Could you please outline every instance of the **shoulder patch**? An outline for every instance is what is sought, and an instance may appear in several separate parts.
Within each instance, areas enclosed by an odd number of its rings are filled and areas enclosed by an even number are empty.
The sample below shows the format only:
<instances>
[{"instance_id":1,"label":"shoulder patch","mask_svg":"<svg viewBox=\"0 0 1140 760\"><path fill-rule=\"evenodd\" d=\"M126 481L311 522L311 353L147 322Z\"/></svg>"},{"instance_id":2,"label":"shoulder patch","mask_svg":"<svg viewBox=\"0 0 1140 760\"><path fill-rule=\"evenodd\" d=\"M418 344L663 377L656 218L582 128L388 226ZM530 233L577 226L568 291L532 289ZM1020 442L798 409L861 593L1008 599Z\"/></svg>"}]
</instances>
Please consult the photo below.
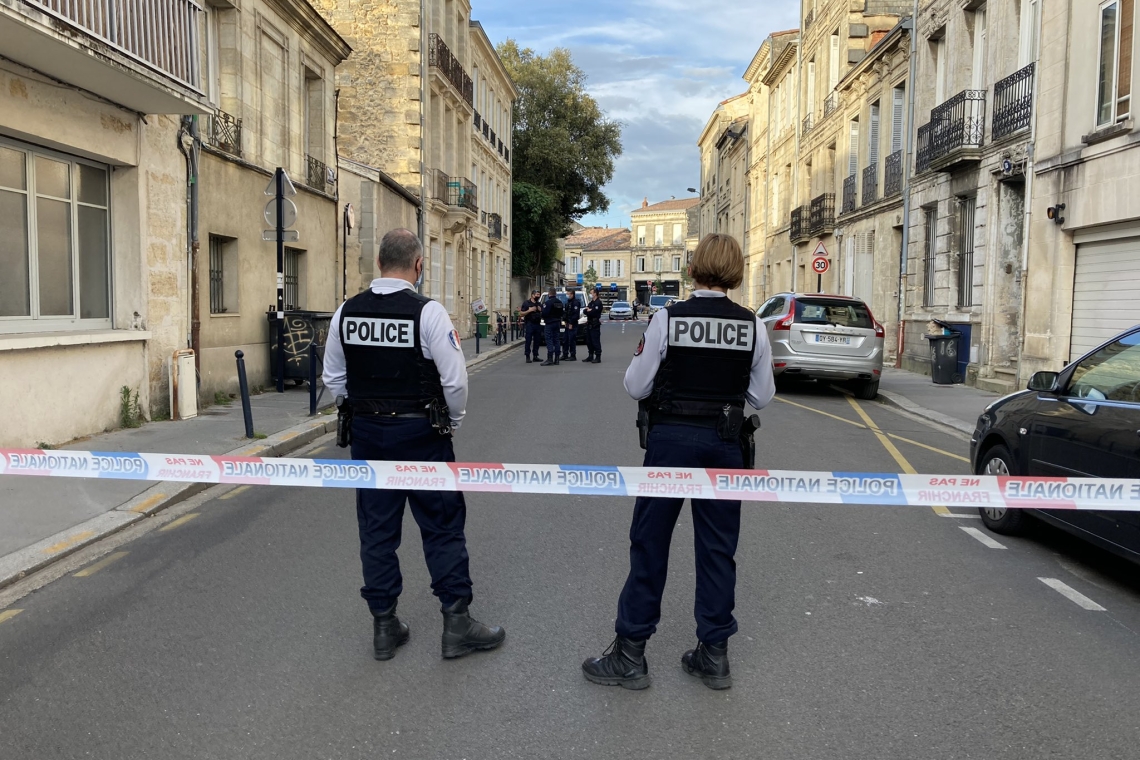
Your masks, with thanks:
<instances>
[{"instance_id":1,"label":"shoulder patch","mask_svg":"<svg viewBox=\"0 0 1140 760\"><path fill-rule=\"evenodd\" d=\"M639 356L643 353L645 342L644 332L635 351L634 356Z\"/></svg>"},{"instance_id":2,"label":"shoulder patch","mask_svg":"<svg viewBox=\"0 0 1140 760\"><path fill-rule=\"evenodd\" d=\"M449 341L455 350L461 350L461 342L457 331L453 329L453 330L449 332L448 337Z\"/></svg>"}]
</instances>

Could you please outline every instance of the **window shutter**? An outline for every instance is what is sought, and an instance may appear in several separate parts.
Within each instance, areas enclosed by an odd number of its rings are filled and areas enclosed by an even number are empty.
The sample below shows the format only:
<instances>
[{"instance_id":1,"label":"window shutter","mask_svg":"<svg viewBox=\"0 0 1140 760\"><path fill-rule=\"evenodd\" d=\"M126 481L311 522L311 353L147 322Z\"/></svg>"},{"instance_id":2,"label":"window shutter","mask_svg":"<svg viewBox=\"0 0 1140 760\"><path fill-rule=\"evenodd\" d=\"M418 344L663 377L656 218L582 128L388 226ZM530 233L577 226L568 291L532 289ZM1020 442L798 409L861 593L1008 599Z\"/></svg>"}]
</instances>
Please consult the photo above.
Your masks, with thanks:
<instances>
[{"instance_id":1,"label":"window shutter","mask_svg":"<svg viewBox=\"0 0 1140 760\"><path fill-rule=\"evenodd\" d=\"M840 49L840 39L837 31L830 36L829 80L829 88L834 89L837 85L839 77L840 63L839 59Z\"/></svg>"},{"instance_id":2,"label":"window shutter","mask_svg":"<svg viewBox=\"0 0 1140 760\"><path fill-rule=\"evenodd\" d=\"M879 131L880 104L877 102L870 105L869 141L868 164L873 165L877 164L879 160Z\"/></svg>"},{"instance_id":3,"label":"window shutter","mask_svg":"<svg viewBox=\"0 0 1140 760\"><path fill-rule=\"evenodd\" d=\"M849 159L848 176L853 176L857 174L858 166L859 122L856 120L851 122L850 127Z\"/></svg>"},{"instance_id":4,"label":"window shutter","mask_svg":"<svg viewBox=\"0 0 1140 760\"><path fill-rule=\"evenodd\" d=\"M897 152L902 149L903 129L904 99L905 91L904 87L896 87L893 91L892 118L891 145L891 153Z\"/></svg>"},{"instance_id":5,"label":"window shutter","mask_svg":"<svg viewBox=\"0 0 1140 760\"><path fill-rule=\"evenodd\" d=\"M813 60L808 62L807 69L807 101L805 111L805 115L810 115L814 114L815 94L815 61Z\"/></svg>"}]
</instances>

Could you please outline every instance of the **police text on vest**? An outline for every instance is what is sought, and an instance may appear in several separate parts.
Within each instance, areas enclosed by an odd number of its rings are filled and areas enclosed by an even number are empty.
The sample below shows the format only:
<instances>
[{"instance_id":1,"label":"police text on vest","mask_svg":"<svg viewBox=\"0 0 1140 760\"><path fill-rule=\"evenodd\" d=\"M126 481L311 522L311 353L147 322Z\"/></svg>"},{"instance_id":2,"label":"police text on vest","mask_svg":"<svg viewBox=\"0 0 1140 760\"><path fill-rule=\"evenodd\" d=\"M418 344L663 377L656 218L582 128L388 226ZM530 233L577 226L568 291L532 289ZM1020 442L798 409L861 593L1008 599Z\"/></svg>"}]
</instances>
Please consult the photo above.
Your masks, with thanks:
<instances>
[{"instance_id":1,"label":"police text on vest","mask_svg":"<svg viewBox=\"0 0 1140 760\"><path fill-rule=\"evenodd\" d=\"M343 322L342 340L345 345L415 348L414 320L380 318L346 317Z\"/></svg>"},{"instance_id":2,"label":"police text on vest","mask_svg":"<svg viewBox=\"0 0 1140 760\"><path fill-rule=\"evenodd\" d=\"M669 317L669 338L668 342L670 346L697 348L713 348L734 350L751 351L753 347L753 335L755 324L741 320L704 317Z\"/></svg>"}]
</instances>

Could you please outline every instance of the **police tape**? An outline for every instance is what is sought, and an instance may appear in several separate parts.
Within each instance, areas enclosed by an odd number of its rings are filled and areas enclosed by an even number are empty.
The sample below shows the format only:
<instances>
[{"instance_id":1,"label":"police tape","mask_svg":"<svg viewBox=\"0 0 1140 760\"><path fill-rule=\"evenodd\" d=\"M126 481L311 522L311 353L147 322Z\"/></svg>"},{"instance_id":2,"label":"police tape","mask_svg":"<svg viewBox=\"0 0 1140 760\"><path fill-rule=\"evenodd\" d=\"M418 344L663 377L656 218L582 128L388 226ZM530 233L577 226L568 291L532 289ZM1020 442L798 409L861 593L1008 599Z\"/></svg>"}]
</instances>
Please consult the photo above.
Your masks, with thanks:
<instances>
[{"instance_id":1,"label":"police tape","mask_svg":"<svg viewBox=\"0 0 1140 760\"><path fill-rule=\"evenodd\" d=\"M1140 511L1140 480L983 476L881 474L834 472L531 464L414 462L177 455L146 453L22 450L0 449L0 475L94 478L251 485L606 496L641 496L776 502L901 506L1000 507L1122 511Z\"/></svg>"}]
</instances>

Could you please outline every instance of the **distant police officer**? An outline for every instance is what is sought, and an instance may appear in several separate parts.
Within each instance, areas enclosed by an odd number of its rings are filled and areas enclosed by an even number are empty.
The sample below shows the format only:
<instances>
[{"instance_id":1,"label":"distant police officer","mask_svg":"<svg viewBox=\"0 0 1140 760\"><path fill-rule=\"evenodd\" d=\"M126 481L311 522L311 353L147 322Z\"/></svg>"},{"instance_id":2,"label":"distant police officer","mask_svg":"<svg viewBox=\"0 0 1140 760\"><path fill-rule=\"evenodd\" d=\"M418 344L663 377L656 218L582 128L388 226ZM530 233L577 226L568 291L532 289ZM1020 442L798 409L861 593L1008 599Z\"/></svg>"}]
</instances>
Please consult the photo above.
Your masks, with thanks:
<instances>
[{"instance_id":1,"label":"distant police officer","mask_svg":"<svg viewBox=\"0 0 1140 760\"><path fill-rule=\"evenodd\" d=\"M591 302L584 309L587 318L586 331L586 339L588 352L587 362L599 363L602 350L600 337L601 323L601 318L603 310L603 304L600 298L600 292L595 288Z\"/></svg>"},{"instance_id":2,"label":"distant police officer","mask_svg":"<svg viewBox=\"0 0 1140 760\"><path fill-rule=\"evenodd\" d=\"M557 289L552 286L548 290L547 297L542 310L542 317L545 324L545 334L547 349L547 359L541 366L555 365L559 363L560 353L560 332L564 311L564 307L557 295Z\"/></svg>"},{"instance_id":3,"label":"distant police officer","mask_svg":"<svg viewBox=\"0 0 1140 760\"><path fill-rule=\"evenodd\" d=\"M519 313L524 317L525 333L524 351L527 363L539 360L539 349L544 340L541 322L542 314L542 308L540 302L540 291L534 289L529 300L524 302Z\"/></svg>"},{"instance_id":4,"label":"distant police officer","mask_svg":"<svg viewBox=\"0 0 1140 760\"><path fill-rule=\"evenodd\" d=\"M633 398L647 400L650 427L644 461L646 467L742 468L746 462L741 437L745 401L758 409L769 403L774 393L770 349L763 326L751 311L730 301L725 293L743 282L743 258L739 244L729 235L713 234L704 238L693 255L689 272L694 284L693 297L662 310L649 326L625 375L625 388ZM595 683L641 689L650 685L644 647L658 625L672 535L684 498L638 497L630 531L630 571L618 603L615 641L602 657L587 659L582 666L586 678ZM738 630L733 614L736 571L734 559L740 528L740 502L692 499L696 560L696 596L697 646L682 656L682 667L715 690L731 686L726 640Z\"/></svg>"},{"instance_id":5,"label":"distant police officer","mask_svg":"<svg viewBox=\"0 0 1140 760\"><path fill-rule=\"evenodd\" d=\"M334 396L346 395L352 410L351 434L353 459L455 462L451 433L464 418L468 391L468 377L458 337L443 306L416 293L411 284L423 275L422 246L412 232L401 228L384 235L376 262L383 277L373 280L370 289L351 298L338 309L330 325L322 379ZM506 637L502 627L489 628L473 619L467 610L473 593L464 531L466 511L463 493L358 489L357 510L364 582L361 592L374 617L374 657L379 660L389 660L409 638L409 629L395 614L403 583L396 551L400 543L405 502L409 502L422 536L424 555L443 614L442 657L451 658L499 646Z\"/></svg>"},{"instance_id":6,"label":"distant police officer","mask_svg":"<svg viewBox=\"0 0 1140 760\"><path fill-rule=\"evenodd\" d=\"M570 287L567 291L567 300L564 311L563 319L564 331L562 335L562 360L577 361L576 350L577 324L581 315L581 305L578 300L574 289Z\"/></svg>"}]
</instances>

